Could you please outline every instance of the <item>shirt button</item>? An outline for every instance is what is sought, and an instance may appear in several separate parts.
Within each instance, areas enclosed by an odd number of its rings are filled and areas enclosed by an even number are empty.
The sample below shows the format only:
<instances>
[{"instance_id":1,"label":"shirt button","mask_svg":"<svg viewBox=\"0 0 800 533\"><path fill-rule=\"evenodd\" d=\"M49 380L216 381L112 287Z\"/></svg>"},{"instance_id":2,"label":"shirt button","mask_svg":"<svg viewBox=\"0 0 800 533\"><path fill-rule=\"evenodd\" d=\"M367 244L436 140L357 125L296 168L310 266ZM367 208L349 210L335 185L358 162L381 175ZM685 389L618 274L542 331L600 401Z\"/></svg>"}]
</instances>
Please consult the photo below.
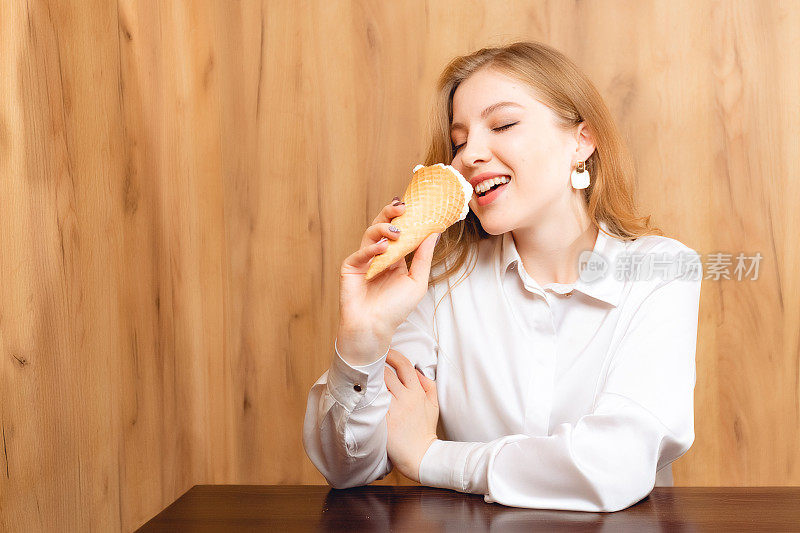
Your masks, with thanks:
<instances>
[{"instance_id":1,"label":"shirt button","mask_svg":"<svg viewBox=\"0 0 800 533\"><path fill-rule=\"evenodd\" d=\"M361 392L362 388L362 387L360 384L356 383L353 387L356 392Z\"/></svg>"}]
</instances>

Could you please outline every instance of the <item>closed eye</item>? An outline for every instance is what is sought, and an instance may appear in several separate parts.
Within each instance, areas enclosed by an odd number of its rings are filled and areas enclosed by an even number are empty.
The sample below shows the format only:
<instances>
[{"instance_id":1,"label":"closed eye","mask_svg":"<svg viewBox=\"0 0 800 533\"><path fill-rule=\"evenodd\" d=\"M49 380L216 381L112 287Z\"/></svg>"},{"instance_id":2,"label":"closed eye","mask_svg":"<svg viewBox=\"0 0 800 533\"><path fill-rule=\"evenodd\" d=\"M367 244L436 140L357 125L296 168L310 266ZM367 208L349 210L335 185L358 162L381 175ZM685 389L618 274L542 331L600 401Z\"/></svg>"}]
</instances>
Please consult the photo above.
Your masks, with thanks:
<instances>
[{"instance_id":1,"label":"closed eye","mask_svg":"<svg viewBox=\"0 0 800 533\"><path fill-rule=\"evenodd\" d=\"M493 131L503 131L508 129L517 124L518 124L518 122L514 122L497 128L494 128ZM453 147L454 152L457 152L460 148L464 146L465 142L461 144Z\"/></svg>"}]
</instances>

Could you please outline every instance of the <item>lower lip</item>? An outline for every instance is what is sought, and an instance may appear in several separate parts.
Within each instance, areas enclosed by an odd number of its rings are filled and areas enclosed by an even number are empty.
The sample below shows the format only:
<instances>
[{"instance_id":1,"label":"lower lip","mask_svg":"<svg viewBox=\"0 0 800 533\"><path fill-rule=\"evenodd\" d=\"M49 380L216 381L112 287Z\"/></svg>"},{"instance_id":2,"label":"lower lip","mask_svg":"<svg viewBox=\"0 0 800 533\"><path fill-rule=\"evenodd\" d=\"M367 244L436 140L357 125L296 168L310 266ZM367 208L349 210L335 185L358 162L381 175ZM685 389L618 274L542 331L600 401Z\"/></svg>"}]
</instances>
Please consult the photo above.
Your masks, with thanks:
<instances>
[{"instance_id":1,"label":"lower lip","mask_svg":"<svg viewBox=\"0 0 800 533\"><path fill-rule=\"evenodd\" d=\"M478 206L484 206L489 204L493 202L498 196L502 194L507 185L511 183L509 182L503 185L492 190L488 193L483 196L479 196L478 197L476 193L476 199Z\"/></svg>"}]
</instances>

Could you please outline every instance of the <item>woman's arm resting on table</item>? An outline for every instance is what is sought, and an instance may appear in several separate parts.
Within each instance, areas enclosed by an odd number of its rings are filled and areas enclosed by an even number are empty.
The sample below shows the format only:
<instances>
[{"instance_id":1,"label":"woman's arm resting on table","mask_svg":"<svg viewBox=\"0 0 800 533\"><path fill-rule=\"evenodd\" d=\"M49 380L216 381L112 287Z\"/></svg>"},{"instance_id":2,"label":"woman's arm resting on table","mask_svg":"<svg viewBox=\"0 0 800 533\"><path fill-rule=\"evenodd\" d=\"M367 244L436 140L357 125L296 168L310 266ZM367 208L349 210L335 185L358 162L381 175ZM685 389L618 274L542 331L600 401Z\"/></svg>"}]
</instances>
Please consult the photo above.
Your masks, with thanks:
<instances>
[{"instance_id":1,"label":"woman's arm resting on table","mask_svg":"<svg viewBox=\"0 0 800 533\"><path fill-rule=\"evenodd\" d=\"M593 412L582 417L574 424L561 424L548 436L509 435L487 443L435 441L424 456L420 468L420 482L426 485L485 495L485 501L520 507L605 512L621 510L641 500L653 489L657 470L683 455L694 441L693 393L696 379L695 358L700 282L674 279L661 284L650 293L636 312L612 360L603 389L599 394Z\"/></svg>"}]
</instances>

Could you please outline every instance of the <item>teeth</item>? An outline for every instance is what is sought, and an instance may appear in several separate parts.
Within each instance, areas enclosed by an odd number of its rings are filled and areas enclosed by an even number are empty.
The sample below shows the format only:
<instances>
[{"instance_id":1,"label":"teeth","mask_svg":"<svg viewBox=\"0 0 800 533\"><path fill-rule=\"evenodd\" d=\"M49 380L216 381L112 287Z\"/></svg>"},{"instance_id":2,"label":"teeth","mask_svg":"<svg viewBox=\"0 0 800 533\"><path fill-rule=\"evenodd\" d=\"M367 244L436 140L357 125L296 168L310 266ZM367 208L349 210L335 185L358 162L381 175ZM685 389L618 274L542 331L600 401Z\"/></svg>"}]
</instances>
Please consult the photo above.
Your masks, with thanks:
<instances>
[{"instance_id":1,"label":"teeth","mask_svg":"<svg viewBox=\"0 0 800 533\"><path fill-rule=\"evenodd\" d=\"M486 180L477 185L475 188L476 193L481 194L496 184L507 183L510 181L510 178L506 176L502 176Z\"/></svg>"}]
</instances>

